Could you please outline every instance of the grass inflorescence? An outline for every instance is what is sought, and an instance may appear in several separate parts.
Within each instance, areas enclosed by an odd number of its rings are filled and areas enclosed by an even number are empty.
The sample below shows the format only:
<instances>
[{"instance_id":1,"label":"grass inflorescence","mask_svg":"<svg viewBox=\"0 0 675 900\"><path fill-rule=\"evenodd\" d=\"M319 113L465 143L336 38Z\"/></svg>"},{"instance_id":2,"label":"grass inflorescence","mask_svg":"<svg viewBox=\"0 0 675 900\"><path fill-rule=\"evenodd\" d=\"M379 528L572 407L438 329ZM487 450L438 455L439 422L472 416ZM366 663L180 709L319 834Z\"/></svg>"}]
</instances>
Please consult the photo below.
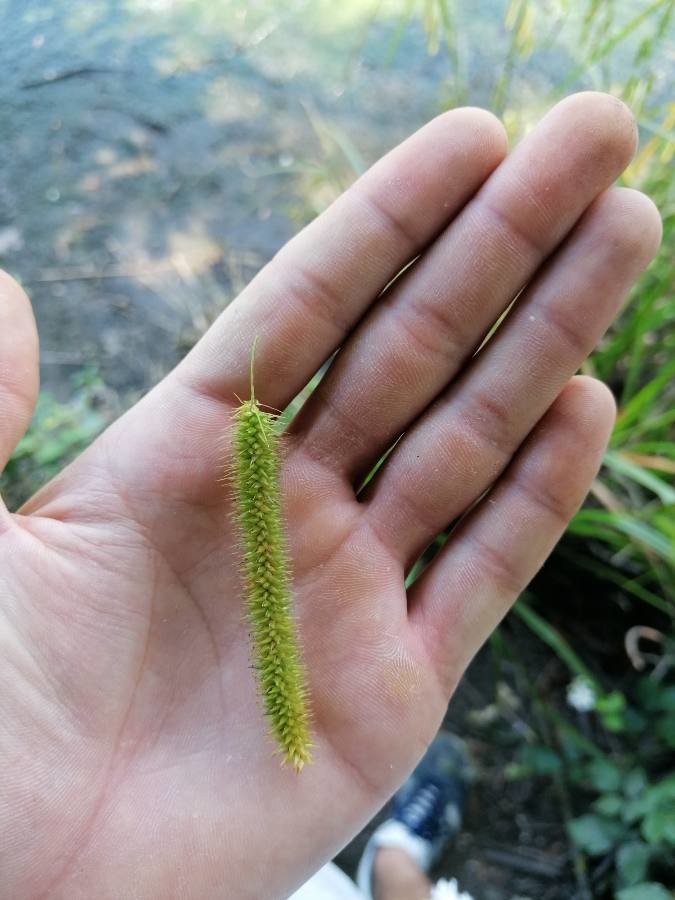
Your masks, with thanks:
<instances>
[{"instance_id":1,"label":"grass inflorescence","mask_svg":"<svg viewBox=\"0 0 675 900\"><path fill-rule=\"evenodd\" d=\"M251 628L252 652L265 712L273 735L286 761L298 771L310 760L311 739L306 681L293 617L288 556L283 527L279 486L278 436L275 427L275 417L261 408L251 389L251 399L241 404L236 414L236 440L235 453L238 496L238 513L243 550L244 573L247 589L247 613Z\"/></svg>"}]
</instances>

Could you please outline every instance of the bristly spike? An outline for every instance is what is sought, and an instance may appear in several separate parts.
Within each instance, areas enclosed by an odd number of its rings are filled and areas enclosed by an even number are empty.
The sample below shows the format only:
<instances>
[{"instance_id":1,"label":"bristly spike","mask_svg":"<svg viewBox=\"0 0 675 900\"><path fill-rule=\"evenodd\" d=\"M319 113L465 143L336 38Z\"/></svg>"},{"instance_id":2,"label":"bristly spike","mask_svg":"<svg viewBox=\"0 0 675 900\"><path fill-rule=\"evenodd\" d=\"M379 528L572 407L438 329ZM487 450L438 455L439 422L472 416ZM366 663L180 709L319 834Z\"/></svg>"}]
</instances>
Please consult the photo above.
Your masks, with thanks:
<instances>
[{"instance_id":1,"label":"bristly spike","mask_svg":"<svg viewBox=\"0 0 675 900\"><path fill-rule=\"evenodd\" d=\"M256 335L253 342L251 350L250 367L250 397L251 401L255 401L254 376L255 354L257 343L260 335Z\"/></svg>"},{"instance_id":2,"label":"bristly spike","mask_svg":"<svg viewBox=\"0 0 675 900\"><path fill-rule=\"evenodd\" d=\"M254 395L254 357L257 337L251 351L251 398L240 405L236 413L235 448L235 476L237 484L238 512L247 598L247 612L251 628L252 666L256 671L259 689L270 728L284 759L299 773L310 757L311 742L307 684L292 612L292 596L290 586L290 570L283 525L279 484L278 436L273 415L264 411Z\"/></svg>"}]
</instances>

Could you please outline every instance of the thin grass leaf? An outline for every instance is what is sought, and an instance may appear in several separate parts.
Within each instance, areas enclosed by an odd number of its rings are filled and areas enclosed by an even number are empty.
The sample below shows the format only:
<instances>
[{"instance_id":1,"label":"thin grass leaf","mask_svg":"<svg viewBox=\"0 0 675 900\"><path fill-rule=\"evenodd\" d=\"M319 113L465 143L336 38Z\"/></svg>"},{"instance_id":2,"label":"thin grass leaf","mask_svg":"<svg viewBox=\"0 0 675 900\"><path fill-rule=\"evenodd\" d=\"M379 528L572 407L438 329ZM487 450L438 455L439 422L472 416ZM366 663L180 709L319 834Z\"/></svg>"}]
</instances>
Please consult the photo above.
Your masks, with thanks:
<instances>
[{"instance_id":1,"label":"thin grass leaf","mask_svg":"<svg viewBox=\"0 0 675 900\"><path fill-rule=\"evenodd\" d=\"M664 10L672 10L674 0L657 0L637 14L614 34L601 43L580 63L570 72L561 84L556 86L557 95L564 94L579 76L587 72L590 65L596 64L605 58L625 40L634 34L639 27L657 13Z\"/></svg>"},{"instance_id":2,"label":"thin grass leaf","mask_svg":"<svg viewBox=\"0 0 675 900\"><path fill-rule=\"evenodd\" d=\"M604 465L615 473L626 476L656 494L665 505L675 505L675 490L664 481L618 452L608 451L604 458Z\"/></svg>"},{"instance_id":3,"label":"thin grass leaf","mask_svg":"<svg viewBox=\"0 0 675 900\"><path fill-rule=\"evenodd\" d=\"M633 539L658 555L669 564L675 565L675 549L673 542L655 528L648 524L627 513L618 514L600 510L585 509L577 513L570 526L576 533L585 533L590 536L595 535L606 534L607 529L616 531Z\"/></svg>"},{"instance_id":4,"label":"thin grass leaf","mask_svg":"<svg viewBox=\"0 0 675 900\"><path fill-rule=\"evenodd\" d=\"M667 600L644 585L642 582L649 574L643 571L639 576L630 576L623 573L616 565L610 565L586 553L576 552L567 548L563 544L556 552L571 563L592 573L602 580L612 582L624 593L631 594L638 599L647 603L667 615L672 615L675 611L675 605L669 604Z\"/></svg>"},{"instance_id":5,"label":"thin grass leaf","mask_svg":"<svg viewBox=\"0 0 675 900\"><path fill-rule=\"evenodd\" d=\"M563 636L548 622L542 617L521 597L513 608L513 612L545 643L550 647L573 674L585 678L594 686L598 687L595 677Z\"/></svg>"},{"instance_id":6,"label":"thin grass leaf","mask_svg":"<svg viewBox=\"0 0 675 900\"><path fill-rule=\"evenodd\" d=\"M647 384L631 398L628 402L619 412L615 429L615 438L626 431L644 415L649 412L663 389L675 379L675 357Z\"/></svg>"}]
</instances>

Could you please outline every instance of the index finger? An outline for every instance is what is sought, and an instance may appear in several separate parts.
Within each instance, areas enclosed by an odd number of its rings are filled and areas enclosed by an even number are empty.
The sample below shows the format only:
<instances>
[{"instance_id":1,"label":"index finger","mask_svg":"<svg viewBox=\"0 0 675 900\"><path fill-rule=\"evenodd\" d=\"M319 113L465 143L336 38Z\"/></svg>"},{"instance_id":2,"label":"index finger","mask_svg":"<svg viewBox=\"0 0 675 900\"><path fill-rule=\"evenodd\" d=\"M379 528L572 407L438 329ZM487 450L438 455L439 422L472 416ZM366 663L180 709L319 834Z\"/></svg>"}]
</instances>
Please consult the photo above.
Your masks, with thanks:
<instances>
[{"instance_id":1,"label":"index finger","mask_svg":"<svg viewBox=\"0 0 675 900\"><path fill-rule=\"evenodd\" d=\"M176 370L176 375L198 392L228 400L247 394L251 347L257 336L256 367L256 391L262 400L275 407L284 407L331 355L384 287L441 232L501 161L507 150L503 126L493 115L481 109L460 108L438 116L380 160L322 214L279 251L226 310Z\"/></svg>"}]
</instances>

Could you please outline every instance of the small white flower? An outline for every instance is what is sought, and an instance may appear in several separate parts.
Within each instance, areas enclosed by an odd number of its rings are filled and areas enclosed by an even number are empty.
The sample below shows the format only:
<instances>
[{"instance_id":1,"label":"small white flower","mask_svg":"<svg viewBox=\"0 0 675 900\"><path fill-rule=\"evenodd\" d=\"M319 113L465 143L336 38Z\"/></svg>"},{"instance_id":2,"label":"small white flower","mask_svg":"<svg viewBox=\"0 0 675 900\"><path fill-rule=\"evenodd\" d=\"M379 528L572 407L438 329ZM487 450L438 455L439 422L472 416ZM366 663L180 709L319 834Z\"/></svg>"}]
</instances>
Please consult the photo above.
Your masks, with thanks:
<instances>
[{"instance_id":1,"label":"small white flower","mask_svg":"<svg viewBox=\"0 0 675 900\"><path fill-rule=\"evenodd\" d=\"M596 694L593 686L588 679L582 676L578 676L569 683L567 690L567 704L579 712L588 712L594 709L596 704Z\"/></svg>"},{"instance_id":2,"label":"small white flower","mask_svg":"<svg viewBox=\"0 0 675 900\"><path fill-rule=\"evenodd\" d=\"M447 880L441 878L432 888L430 896L430 900L473 900L472 896L466 892L460 892L456 879Z\"/></svg>"}]
</instances>

